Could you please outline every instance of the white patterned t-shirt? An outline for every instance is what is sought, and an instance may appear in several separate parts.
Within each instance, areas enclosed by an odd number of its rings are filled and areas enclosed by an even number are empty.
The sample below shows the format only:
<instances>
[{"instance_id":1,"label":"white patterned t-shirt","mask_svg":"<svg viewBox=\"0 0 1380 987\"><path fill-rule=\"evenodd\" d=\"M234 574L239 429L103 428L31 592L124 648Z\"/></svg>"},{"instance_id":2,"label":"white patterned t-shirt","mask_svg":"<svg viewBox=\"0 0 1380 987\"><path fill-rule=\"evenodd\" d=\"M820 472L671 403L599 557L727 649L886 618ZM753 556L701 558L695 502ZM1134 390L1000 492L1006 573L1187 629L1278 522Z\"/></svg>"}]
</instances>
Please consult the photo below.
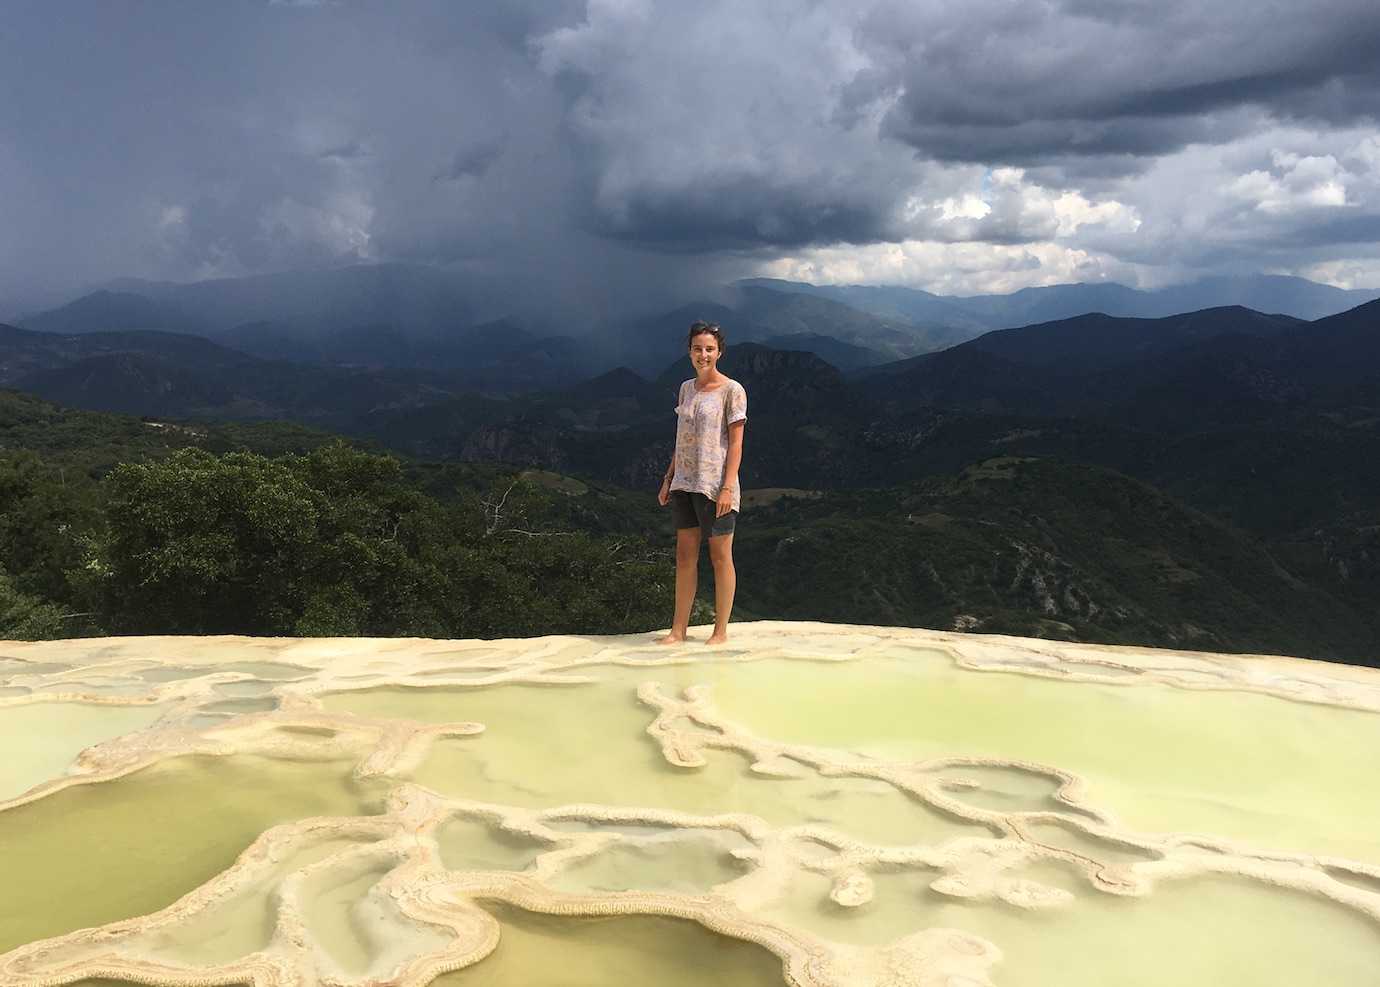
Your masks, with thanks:
<instances>
[{"instance_id":1,"label":"white patterned t-shirt","mask_svg":"<svg viewBox=\"0 0 1380 987\"><path fill-rule=\"evenodd\" d=\"M695 387L695 378L681 383L676 410L678 421L675 455L675 470L670 489L698 492L716 501L722 486L729 441L728 426L747 418L747 394L741 384L729 379L713 390L698 391ZM732 496L732 510L740 510L740 484L735 484Z\"/></svg>"}]
</instances>

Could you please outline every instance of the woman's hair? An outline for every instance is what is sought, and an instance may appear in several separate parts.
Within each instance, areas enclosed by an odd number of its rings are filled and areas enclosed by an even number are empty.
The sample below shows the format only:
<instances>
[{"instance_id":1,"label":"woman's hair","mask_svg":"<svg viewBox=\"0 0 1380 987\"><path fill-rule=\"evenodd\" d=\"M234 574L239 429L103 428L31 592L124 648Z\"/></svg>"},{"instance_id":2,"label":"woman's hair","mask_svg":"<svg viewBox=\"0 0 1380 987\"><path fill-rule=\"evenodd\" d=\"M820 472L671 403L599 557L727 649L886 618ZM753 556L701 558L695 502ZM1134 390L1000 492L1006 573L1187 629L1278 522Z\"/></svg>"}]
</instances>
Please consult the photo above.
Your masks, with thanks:
<instances>
[{"instance_id":1,"label":"woman's hair","mask_svg":"<svg viewBox=\"0 0 1380 987\"><path fill-rule=\"evenodd\" d=\"M694 337L701 334L710 334L716 339L721 353L724 348L724 337L721 327L716 323L697 320L691 324L687 337L687 347L692 345Z\"/></svg>"}]
</instances>

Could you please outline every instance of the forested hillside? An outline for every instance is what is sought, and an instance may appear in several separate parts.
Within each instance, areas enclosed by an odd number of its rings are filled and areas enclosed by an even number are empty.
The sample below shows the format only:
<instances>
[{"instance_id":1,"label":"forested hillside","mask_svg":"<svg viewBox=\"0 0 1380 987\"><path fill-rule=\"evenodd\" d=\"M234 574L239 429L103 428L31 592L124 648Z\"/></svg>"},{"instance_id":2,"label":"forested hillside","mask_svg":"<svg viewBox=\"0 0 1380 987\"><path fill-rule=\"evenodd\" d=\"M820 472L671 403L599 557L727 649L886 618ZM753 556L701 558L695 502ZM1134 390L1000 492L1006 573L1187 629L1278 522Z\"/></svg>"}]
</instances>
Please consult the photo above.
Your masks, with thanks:
<instances>
[{"instance_id":1,"label":"forested hillside","mask_svg":"<svg viewBox=\"0 0 1380 987\"><path fill-rule=\"evenodd\" d=\"M179 425L61 409L11 391L0 396L0 637L49 637L102 633L362 634L464 637L643 630L659 621L670 592L670 553L645 539L646 520L627 507L627 496L579 485L580 499L546 476L480 466L431 469L350 446L327 435L288 425Z\"/></svg>"},{"instance_id":2,"label":"forested hillside","mask_svg":"<svg viewBox=\"0 0 1380 987\"><path fill-rule=\"evenodd\" d=\"M648 487L631 490L591 477L493 464L408 460L296 425L157 422L60 408L13 391L0 396L0 638L106 633L202 633L492 636L649 630L668 623L673 573L671 524ZM958 450L991 447L968 432L953 447L952 465L897 484L848 490L748 490L738 538L738 617L807 618L1233 651L1279 652L1373 663L1380 634L1363 596L1375 579L1373 541L1346 528L1328 529L1327 550L1350 567L1351 581L1339 580L1316 546L1306 541L1277 545L1114 470L1048 456L989 454L963 462ZM1218 497L1239 480L1227 465L1219 477L1193 472ZM712 585L705 565L696 620L711 616ZM1300 520L1262 517L1262 531ZM1040 442L1032 433L1001 445Z\"/></svg>"}]
</instances>

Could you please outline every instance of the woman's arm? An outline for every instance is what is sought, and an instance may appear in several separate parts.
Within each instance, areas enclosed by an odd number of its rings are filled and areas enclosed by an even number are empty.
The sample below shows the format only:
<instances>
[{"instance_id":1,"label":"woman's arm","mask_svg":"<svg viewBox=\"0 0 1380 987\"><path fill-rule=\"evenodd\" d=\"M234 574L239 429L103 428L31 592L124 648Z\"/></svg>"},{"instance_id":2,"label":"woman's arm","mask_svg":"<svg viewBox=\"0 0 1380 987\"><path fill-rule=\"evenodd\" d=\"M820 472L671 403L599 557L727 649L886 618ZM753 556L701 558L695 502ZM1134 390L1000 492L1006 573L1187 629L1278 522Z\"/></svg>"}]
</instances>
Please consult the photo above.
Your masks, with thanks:
<instances>
[{"instance_id":1,"label":"woman's arm","mask_svg":"<svg viewBox=\"0 0 1380 987\"><path fill-rule=\"evenodd\" d=\"M728 426L728 447L726 455L723 480L716 506L716 516L723 516L733 509L733 493L738 484L738 472L741 460L745 427L745 420L740 420Z\"/></svg>"},{"instance_id":2,"label":"woman's arm","mask_svg":"<svg viewBox=\"0 0 1380 987\"><path fill-rule=\"evenodd\" d=\"M669 501L670 485L673 479L675 468L675 459L674 454L665 474L659 488L658 499L660 505L664 507Z\"/></svg>"}]
</instances>

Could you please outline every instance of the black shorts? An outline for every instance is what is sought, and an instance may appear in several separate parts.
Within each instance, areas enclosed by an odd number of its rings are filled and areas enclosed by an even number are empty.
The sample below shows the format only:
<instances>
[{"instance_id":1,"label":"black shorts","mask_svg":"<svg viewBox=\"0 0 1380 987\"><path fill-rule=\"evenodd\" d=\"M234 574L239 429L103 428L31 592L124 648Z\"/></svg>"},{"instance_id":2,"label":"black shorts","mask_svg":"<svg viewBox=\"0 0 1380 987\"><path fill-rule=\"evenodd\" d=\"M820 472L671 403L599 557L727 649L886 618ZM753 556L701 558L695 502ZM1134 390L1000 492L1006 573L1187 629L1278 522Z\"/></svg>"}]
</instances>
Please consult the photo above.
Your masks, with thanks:
<instances>
[{"instance_id":1,"label":"black shorts","mask_svg":"<svg viewBox=\"0 0 1380 987\"><path fill-rule=\"evenodd\" d=\"M731 511L720 517L715 517L717 503L702 493L679 490L671 490L669 499L676 530L699 527L703 538L707 538L734 533L738 511Z\"/></svg>"}]
</instances>

